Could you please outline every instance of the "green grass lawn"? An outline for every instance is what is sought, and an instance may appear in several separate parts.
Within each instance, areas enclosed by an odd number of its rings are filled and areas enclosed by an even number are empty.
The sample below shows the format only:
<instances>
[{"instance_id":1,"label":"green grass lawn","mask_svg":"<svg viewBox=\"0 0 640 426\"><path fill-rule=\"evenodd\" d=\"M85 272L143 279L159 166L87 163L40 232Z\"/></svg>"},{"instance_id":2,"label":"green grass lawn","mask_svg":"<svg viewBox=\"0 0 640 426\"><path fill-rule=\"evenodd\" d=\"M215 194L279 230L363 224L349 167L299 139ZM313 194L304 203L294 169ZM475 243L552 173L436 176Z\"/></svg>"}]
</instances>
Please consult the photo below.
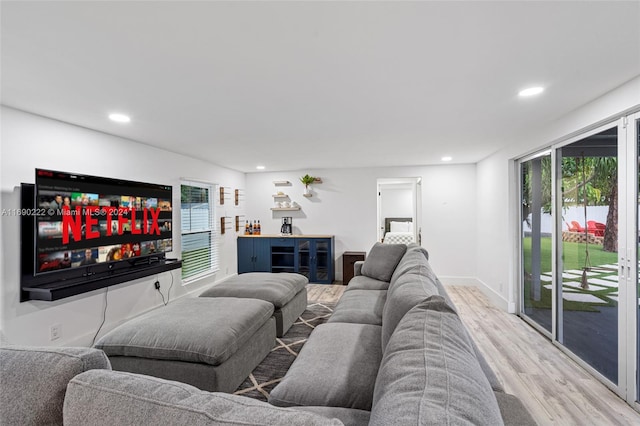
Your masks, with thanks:
<instances>
[{"instance_id":1,"label":"green grass lawn","mask_svg":"<svg viewBox=\"0 0 640 426\"><path fill-rule=\"evenodd\" d=\"M529 276L531 269L531 238L526 236L523 240L524 267L525 271L524 299L526 307L532 307L538 309L551 309L551 290L542 287L539 301L533 301L530 295L531 280ZM563 271L581 270L585 267L586 249L585 243L563 242ZM604 252L601 245L588 244L590 264L593 267L617 263L618 259L617 253ZM551 237L541 238L541 273L547 273L552 271ZM563 300L563 310L599 311L592 304L572 301ZM604 296L612 290L595 288L595 287L587 291L596 296ZM608 306L613 306L614 302L610 302ZM605 301L609 299L603 297Z\"/></svg>"},{"instance_id":2,"label":"green grass lawn","mask_svg":"<svg viewBox=\"0 0 640 426\"><path fill-rule=\"evenodd\" d=\"M211 255L210 250L206 247L182 252L182 259L183 263L182 268L182 279L187 278L204 271L208 269L208 265L210 265L211 259Z\"/></svg>"},{"instance_id":3,"label":"green grass lawn","mask_svg":"<svg viewBox=\"0 0 640 426\"><path fill-rule=\"evenodd\" d=\"M572 270L576 269L580 270L585 266L586 248L584 243L563 242L563 270ZM601 245L589 244L588 247L591 266L603 265L617 263L618 259L618 253L604 252ZM549 272L552 270L551 241L551 237L543 237L541 240L541 272ZM524 267L526 273L530 273L531 245L531 237L525 237L522 242L524 255Z\"/></svg>"}]
</instances>

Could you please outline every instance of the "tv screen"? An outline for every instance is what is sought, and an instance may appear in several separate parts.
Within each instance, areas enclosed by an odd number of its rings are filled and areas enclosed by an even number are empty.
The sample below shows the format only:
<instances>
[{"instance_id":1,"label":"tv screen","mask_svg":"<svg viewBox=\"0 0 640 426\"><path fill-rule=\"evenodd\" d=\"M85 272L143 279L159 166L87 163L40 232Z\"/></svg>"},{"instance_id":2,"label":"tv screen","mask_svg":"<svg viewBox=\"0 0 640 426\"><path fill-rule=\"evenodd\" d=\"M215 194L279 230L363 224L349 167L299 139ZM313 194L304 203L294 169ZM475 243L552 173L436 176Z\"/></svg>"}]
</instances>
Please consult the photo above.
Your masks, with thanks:
<instances>
[{"instance_id":1,"label":"tv screen","mask_svg":"<svg viewBox=\"0 0 640 426\"><path fill-rule=\"evenodd\" d=\"M35 244L34 275L115 262L159 259L164 257L164 253L172 250L172 187L168 186L40 169L36 169L35 194Z\"/></svg>"}]
</instances>

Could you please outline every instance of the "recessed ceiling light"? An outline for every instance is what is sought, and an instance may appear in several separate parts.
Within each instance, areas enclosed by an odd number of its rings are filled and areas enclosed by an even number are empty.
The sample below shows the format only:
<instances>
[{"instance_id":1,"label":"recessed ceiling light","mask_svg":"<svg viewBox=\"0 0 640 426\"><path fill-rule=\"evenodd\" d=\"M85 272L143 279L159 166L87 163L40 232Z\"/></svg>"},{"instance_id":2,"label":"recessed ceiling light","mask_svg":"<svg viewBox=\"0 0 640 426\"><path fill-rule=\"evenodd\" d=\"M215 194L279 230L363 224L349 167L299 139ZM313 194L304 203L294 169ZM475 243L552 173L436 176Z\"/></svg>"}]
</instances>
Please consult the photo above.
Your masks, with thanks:
<instances>
[{"instance_id":1,"label":"recessed ceiling light","mask_svg":"<svg viewBox=\"0 0 640 426\"><path fill-rule=\"evenodd\" d=\"M256 169L259 170L264 170L265 168L265 166L261 165L256 166Z\"/></svg>"},{"instance_id":2,"label":"recessed ceiling light","mask_svg":"<svg viewBox=\"0 0 640 426\"><path fill-rule=\"evenodd\" d=\"M519 96L522 97L527 97L537 95L543 92L544 88L540 86L535 86L537 87L532 87L524 89L519 92Z\"/></svg>"},{"instance_id":3,"label":"recessed ceiling light","mask_svg":"<svg viewBox=\"0 0 640 426\"><path fill-rule=\"evenodd\" d=\"M126 115L117 113L114 113L109 115L109 118L113 121L121 123L127 123L131 121L130 117Z\"/></svg>"},{"instance_id":4,"label":"recessed ceiling light","mask_svg":"<svg viewBox=\"0 0 640 426\"><path fill-rule=\"evenodd\" d=\"M446 162L448 162L452 160L452 157L450 156L445 156L441 158L441 161Z\"/></svg>"}]
</instances>

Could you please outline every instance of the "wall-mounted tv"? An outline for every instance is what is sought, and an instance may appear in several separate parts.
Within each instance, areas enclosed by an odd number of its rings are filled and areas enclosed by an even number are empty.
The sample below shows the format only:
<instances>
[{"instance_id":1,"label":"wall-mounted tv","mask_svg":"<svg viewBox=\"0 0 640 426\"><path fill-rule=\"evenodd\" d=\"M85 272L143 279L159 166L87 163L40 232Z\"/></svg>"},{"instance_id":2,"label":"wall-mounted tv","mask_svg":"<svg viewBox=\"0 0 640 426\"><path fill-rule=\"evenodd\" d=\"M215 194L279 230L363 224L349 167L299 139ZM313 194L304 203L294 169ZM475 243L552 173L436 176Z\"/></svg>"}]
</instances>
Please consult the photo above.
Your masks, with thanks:
<instances>
[{"instance_id":1,"label":"wall-mounted tv","mask_svg":"<svg viewBox=\"0 0 640 426\"><path fill-rule=\"evenodd\" d=\"M172 187L170 186L41 169L36 169L35 185L30 190L23 188L23 209L32 209L23 221L22 238L23 274L22 290L31 293L28 298L39 298L37 289L44 287L78 287L73 291L88 291L108 285L107 281L116 277L134 279L146 267L148 276L158 271L149 272L149 266L165 265L165 253L172 250ZM45 295L43 300L56 300L52 295Z\"/></svg>"}]
</instances>

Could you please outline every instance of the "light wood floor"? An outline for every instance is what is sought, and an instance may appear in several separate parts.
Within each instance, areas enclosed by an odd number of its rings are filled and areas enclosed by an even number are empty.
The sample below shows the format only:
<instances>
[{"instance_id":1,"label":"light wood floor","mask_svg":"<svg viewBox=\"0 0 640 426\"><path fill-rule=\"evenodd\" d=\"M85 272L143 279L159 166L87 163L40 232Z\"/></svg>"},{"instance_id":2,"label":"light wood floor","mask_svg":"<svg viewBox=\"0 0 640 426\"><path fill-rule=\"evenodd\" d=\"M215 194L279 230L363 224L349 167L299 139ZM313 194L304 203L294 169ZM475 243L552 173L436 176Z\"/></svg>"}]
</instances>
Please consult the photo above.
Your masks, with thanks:
<instances>
[{"instance_id":1,"label":"light wood floor","mask_svg":"<svg viewBox=\"0 0 640 426\"><path fill-rule=\"evenodd\" d=\"M456 306L463 321L494 370L503 383L507 392L520 398L539 425L640 425L640 415L613 393L517 316L508 314L492 306L479 289L467 286L446 286L448 291ZM341 285L312 285L308 285L308 299L315 302L333 302L338 301L346 287Z\"/></svg>"},{"instance_id":2,"label":"light wood floor","mask_svg":"<svg viewBox=\"0 0 640 426\"><path fill-rule=\"evenodd\" d=\"M308 302L318 303L327 302L336 302L339 300L347 286L339 285L311 284L307 284L307 290L308 294L307 296Z\"/></svg>"}]
</instances>

